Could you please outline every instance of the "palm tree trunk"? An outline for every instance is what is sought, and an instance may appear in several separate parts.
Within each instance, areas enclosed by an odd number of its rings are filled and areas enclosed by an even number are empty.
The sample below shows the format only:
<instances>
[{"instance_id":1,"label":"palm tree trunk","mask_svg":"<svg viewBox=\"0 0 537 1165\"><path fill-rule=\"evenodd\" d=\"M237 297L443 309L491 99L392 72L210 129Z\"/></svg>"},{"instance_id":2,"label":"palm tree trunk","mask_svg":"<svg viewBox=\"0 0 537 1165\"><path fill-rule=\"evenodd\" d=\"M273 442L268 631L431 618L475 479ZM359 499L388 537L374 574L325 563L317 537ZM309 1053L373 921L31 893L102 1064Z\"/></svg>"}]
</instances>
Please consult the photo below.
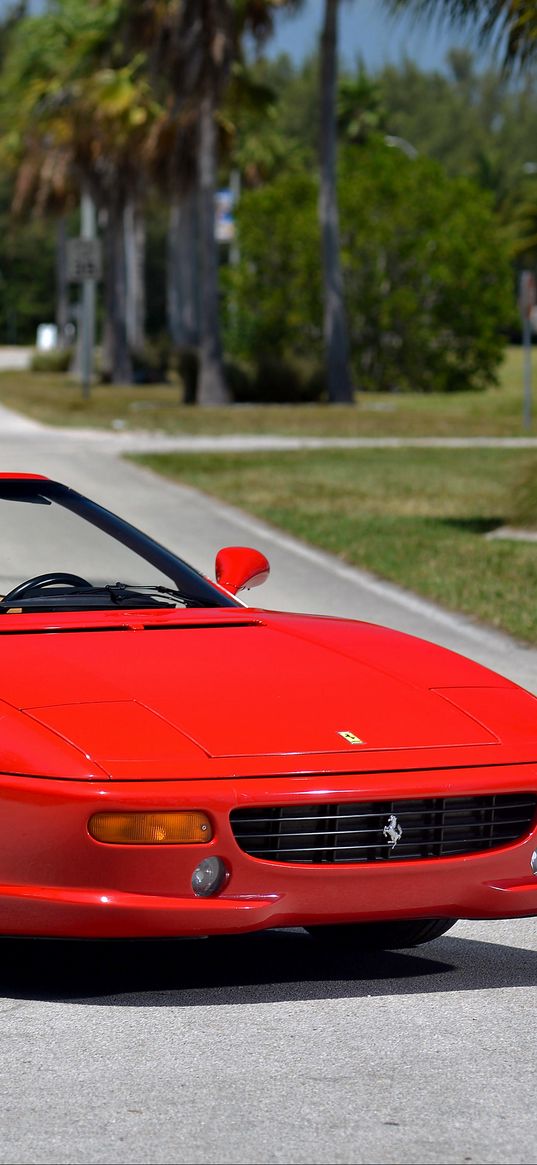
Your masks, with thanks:
<instances>
[{"instance_id":1,"label":"palm tree trunk","mask_svg":"<svg viewBox=\"0 0 537 1165\"><path fill-rule=\"evenodd\" d=\"M167 275L167 304L168 326L173 345L177 348L197 348L199 343L198 232L196 190L192 189L182 197L177 196L171 201L168 234Z\"/></svg>"},{"instance_id":2,"label":"palm tree trunk","mask_svg":"<svg viewBox=\"0 0 537 1165\"><path fill-rule=\"evenodd\" d=\"M127 335L127 289L125 243L123 224L123 208L115 201L108 208L107 235L107 254L105 300L107 323L106 333L109 347L110 379L113 384L127 384L132 382L132 364Z\"/></svg>"},{"instance_id":3,"label":"palm tree trunk","mask_svg":"<svg viewBox=\"0 0 537 1165\"><path fill-rule=\"evenodd\" d=\"M218 282L218 254L214 228L214 213L216 185L216 155L217 151L214 98L209 88L202 98L200 106L199 128L198 184L199 190L200 224L201 277L200 297L201 319L200 365L198 391L198 403L204 405L222 405L230 402L231 397L224 378L219 323Z\"/></svg>"},{"instance_id":4,"label":"palm tree trunk","mask_svg":"<svg viewBox=\"0 0 537 1165\"><path fill-rule=\"evenodd\" d=\"M353 391L349 369L349 350L340 255L339 221L336 180L336 99L337 77L337 39L339 0L325 0L324 20L321 42L321 95L320 202L319 206L322 246L324 293L324 329L325 355L329 398L331 402L353 403Z\"/></svg>"},{"instance_id":5,"label":"palm tree trunk","mask_svg":"<svg viewBox=\"0 0 537 1165\"><path fill-rule=\"evenodd\" d=\"M131 351L143 352L146 341L145 329L146 309L145 282L145 264L146 234L144 210L140 198L135 195L128 199L124 213L125 254L126 272L126 315L127 337Z\"/></svg>"}]
</instances>

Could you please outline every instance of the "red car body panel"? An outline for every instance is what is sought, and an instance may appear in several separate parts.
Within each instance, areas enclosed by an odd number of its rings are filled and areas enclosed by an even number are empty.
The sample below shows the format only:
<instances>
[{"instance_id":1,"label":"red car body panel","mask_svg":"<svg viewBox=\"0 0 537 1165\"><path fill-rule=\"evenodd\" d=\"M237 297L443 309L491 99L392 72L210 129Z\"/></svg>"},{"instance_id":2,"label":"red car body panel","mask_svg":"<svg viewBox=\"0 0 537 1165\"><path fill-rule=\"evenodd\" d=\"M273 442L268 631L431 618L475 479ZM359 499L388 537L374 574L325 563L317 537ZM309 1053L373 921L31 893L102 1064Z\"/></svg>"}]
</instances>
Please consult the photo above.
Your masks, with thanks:
<instances>
[{"instance_id":1,"label":"red car body panel","mask_svg":"<svg viewBox=\"0 0 537 1165\"><path fill-rule=\"evenodd\" d=\"M453 797L537 793L537 699L476 663L425 642L381 627L346 620L278 613L236 606L180 610L120 610L3 614L0 618L0 933L91 937L188 935L391 918L486 918L537 914L537 880L529 864L537 845L537 820L516 842L484 852L401 862L323 865L256 859L238 846L230 822L230 811L242 808ZM88 820L97 812L165 811L171 809L200 809L209 815L214 833L210 843L155 846L104 844L88 832ZM217 895L201 899L192 891L192 872L200 860L213 854L224 860L228 877Z\"/></svg>"},{"instance_id":2,"label":"red car body panel","mask_svg":"<svg viewBox=\"0 0 537 1165\"><path fill-rule=\"evenodd\" d=\"M216 781L108 784L43 780L37 795L34 780L3 778L3 832L11 840L3 861L10 879L0 886L0 907L3 933L73 935L89 937L181 935L234 932L277 926L432 916L483 918L531 915L537 912L535 879L530 870L530 856L536 840L529 836L516 846L484 854L399 864L395 867L341 865L329 868L256 861L238 848L229 825L229 810L237 805L294 804L326 796L327 782L314 778L275 778L269 787L260 778ZM202 807L212 818L215 831L212 841L206 846L114 846L93 841L86 826L94 811L155 808ZM215 898L199 900L192 892L191 875L200 858L216 854L224 858L230 875L227 884ZM490 790L490 775L484 770L460 770L444 783L450 793ZM342 801L371 796L371 780L331 776L329 794ZM438 772L421 771L404 780L404 796L436 794L442 785ZM517 765L496 773L496 787L503 791L524 788ZM375 796L390 796L394 786L391 774L375 782Z\"/></svg>"}]
</instances>

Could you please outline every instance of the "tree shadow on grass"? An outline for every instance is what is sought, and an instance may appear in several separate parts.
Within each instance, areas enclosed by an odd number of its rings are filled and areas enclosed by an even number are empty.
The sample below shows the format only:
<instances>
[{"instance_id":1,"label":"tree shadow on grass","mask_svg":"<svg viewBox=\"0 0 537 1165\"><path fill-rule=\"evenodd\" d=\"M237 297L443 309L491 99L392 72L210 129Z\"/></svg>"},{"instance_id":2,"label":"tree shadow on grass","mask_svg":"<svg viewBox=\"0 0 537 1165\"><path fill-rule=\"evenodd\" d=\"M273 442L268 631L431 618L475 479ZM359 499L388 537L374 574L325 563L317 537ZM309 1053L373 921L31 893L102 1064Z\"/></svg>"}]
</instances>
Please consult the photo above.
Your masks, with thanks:
<instances>
[{"instance_id":1,"label":"tree shadow on grass","mask_svg":"<svg viewBox=\"0 0 537 1165\"><path fill-rule=\"evenodd\" d=\"M452 530L459 530L464 534L490 534L490 531L499 529L502 525L506 524L506 518L502 517L441 517L433 519L441 525L445 525Z\"/></svg>"},{"instance_id":2,"label":"tree shadow on grass","mask_svg":"<svg viewBox=\"0 0 537 1165\"><path fill-rule=\"evenodd\" d=\"M487 517L471 516L473 517L440 517L434 520L444 526L464 533L482 535L486 534L504 525L506 520L505 517Z\"/></svg>"},{"instance_id":3,"label":"tree shadow on grass","mask_svg":"<svg viewBox=\"0 0 537 1165\"><path fill-rule=\"evenodd\" d=\"M532 951L506 945L446 936L415 950L349 956L322 948L302 930L273 931L249 935L188 940L137 940L79 941L24 939L0 940L0 995L14 999L35 999L118 1006L200 1006L415 994L537 985L537 956Z\"/></svg>"}]
</instances>

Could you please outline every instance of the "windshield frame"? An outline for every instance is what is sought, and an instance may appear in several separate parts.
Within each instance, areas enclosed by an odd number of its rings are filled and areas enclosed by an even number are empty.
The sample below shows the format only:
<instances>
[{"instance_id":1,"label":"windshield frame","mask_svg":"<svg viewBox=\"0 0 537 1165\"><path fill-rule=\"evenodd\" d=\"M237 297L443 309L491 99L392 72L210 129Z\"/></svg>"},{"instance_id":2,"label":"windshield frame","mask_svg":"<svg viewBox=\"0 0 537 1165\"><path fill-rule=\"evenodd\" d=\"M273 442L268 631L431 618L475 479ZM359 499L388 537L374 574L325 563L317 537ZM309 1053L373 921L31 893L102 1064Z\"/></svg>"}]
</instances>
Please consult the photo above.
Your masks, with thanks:
<instances>
[{"instance_id":1,"label":"windshield frame","mask_svg":"<svg viewBox=\"0 0 537 1165\"><path fill-rule=\"evenodd\" d=\"M242 607L241 603L222 591L188 563L130 523L73 489L53 480L45 478L14 477L0 479L0 500L24 498L38 502L40 498L47 502L55 503L76 515L122 544L172 581L179 592L194 599L199 606L214 607ZM142 602L139 609L145 609Z\"/></svg>"}]
</instances>

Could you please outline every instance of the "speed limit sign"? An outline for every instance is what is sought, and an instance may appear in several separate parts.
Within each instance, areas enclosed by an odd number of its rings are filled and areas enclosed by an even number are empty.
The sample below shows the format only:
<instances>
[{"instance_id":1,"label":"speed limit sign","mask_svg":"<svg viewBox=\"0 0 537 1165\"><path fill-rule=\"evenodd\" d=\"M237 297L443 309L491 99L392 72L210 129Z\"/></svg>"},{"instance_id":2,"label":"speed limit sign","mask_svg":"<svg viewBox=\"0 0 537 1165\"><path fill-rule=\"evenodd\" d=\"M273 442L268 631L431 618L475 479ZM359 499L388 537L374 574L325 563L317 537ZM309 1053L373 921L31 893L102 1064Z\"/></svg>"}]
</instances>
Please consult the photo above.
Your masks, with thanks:
<instances>
[{"instance_id":1,"label":"speed limit sign","mask_svg":"<svg viewBox=\"0 0 537 1165\"><path fill-rule=\"evenodd\" d=\"M81 283L88 281L100 280L102 273L102 256L100 239L88 239L80 237L68 241L67 254L68 278L70 282Z\"/></svg>"}]
</instances>

